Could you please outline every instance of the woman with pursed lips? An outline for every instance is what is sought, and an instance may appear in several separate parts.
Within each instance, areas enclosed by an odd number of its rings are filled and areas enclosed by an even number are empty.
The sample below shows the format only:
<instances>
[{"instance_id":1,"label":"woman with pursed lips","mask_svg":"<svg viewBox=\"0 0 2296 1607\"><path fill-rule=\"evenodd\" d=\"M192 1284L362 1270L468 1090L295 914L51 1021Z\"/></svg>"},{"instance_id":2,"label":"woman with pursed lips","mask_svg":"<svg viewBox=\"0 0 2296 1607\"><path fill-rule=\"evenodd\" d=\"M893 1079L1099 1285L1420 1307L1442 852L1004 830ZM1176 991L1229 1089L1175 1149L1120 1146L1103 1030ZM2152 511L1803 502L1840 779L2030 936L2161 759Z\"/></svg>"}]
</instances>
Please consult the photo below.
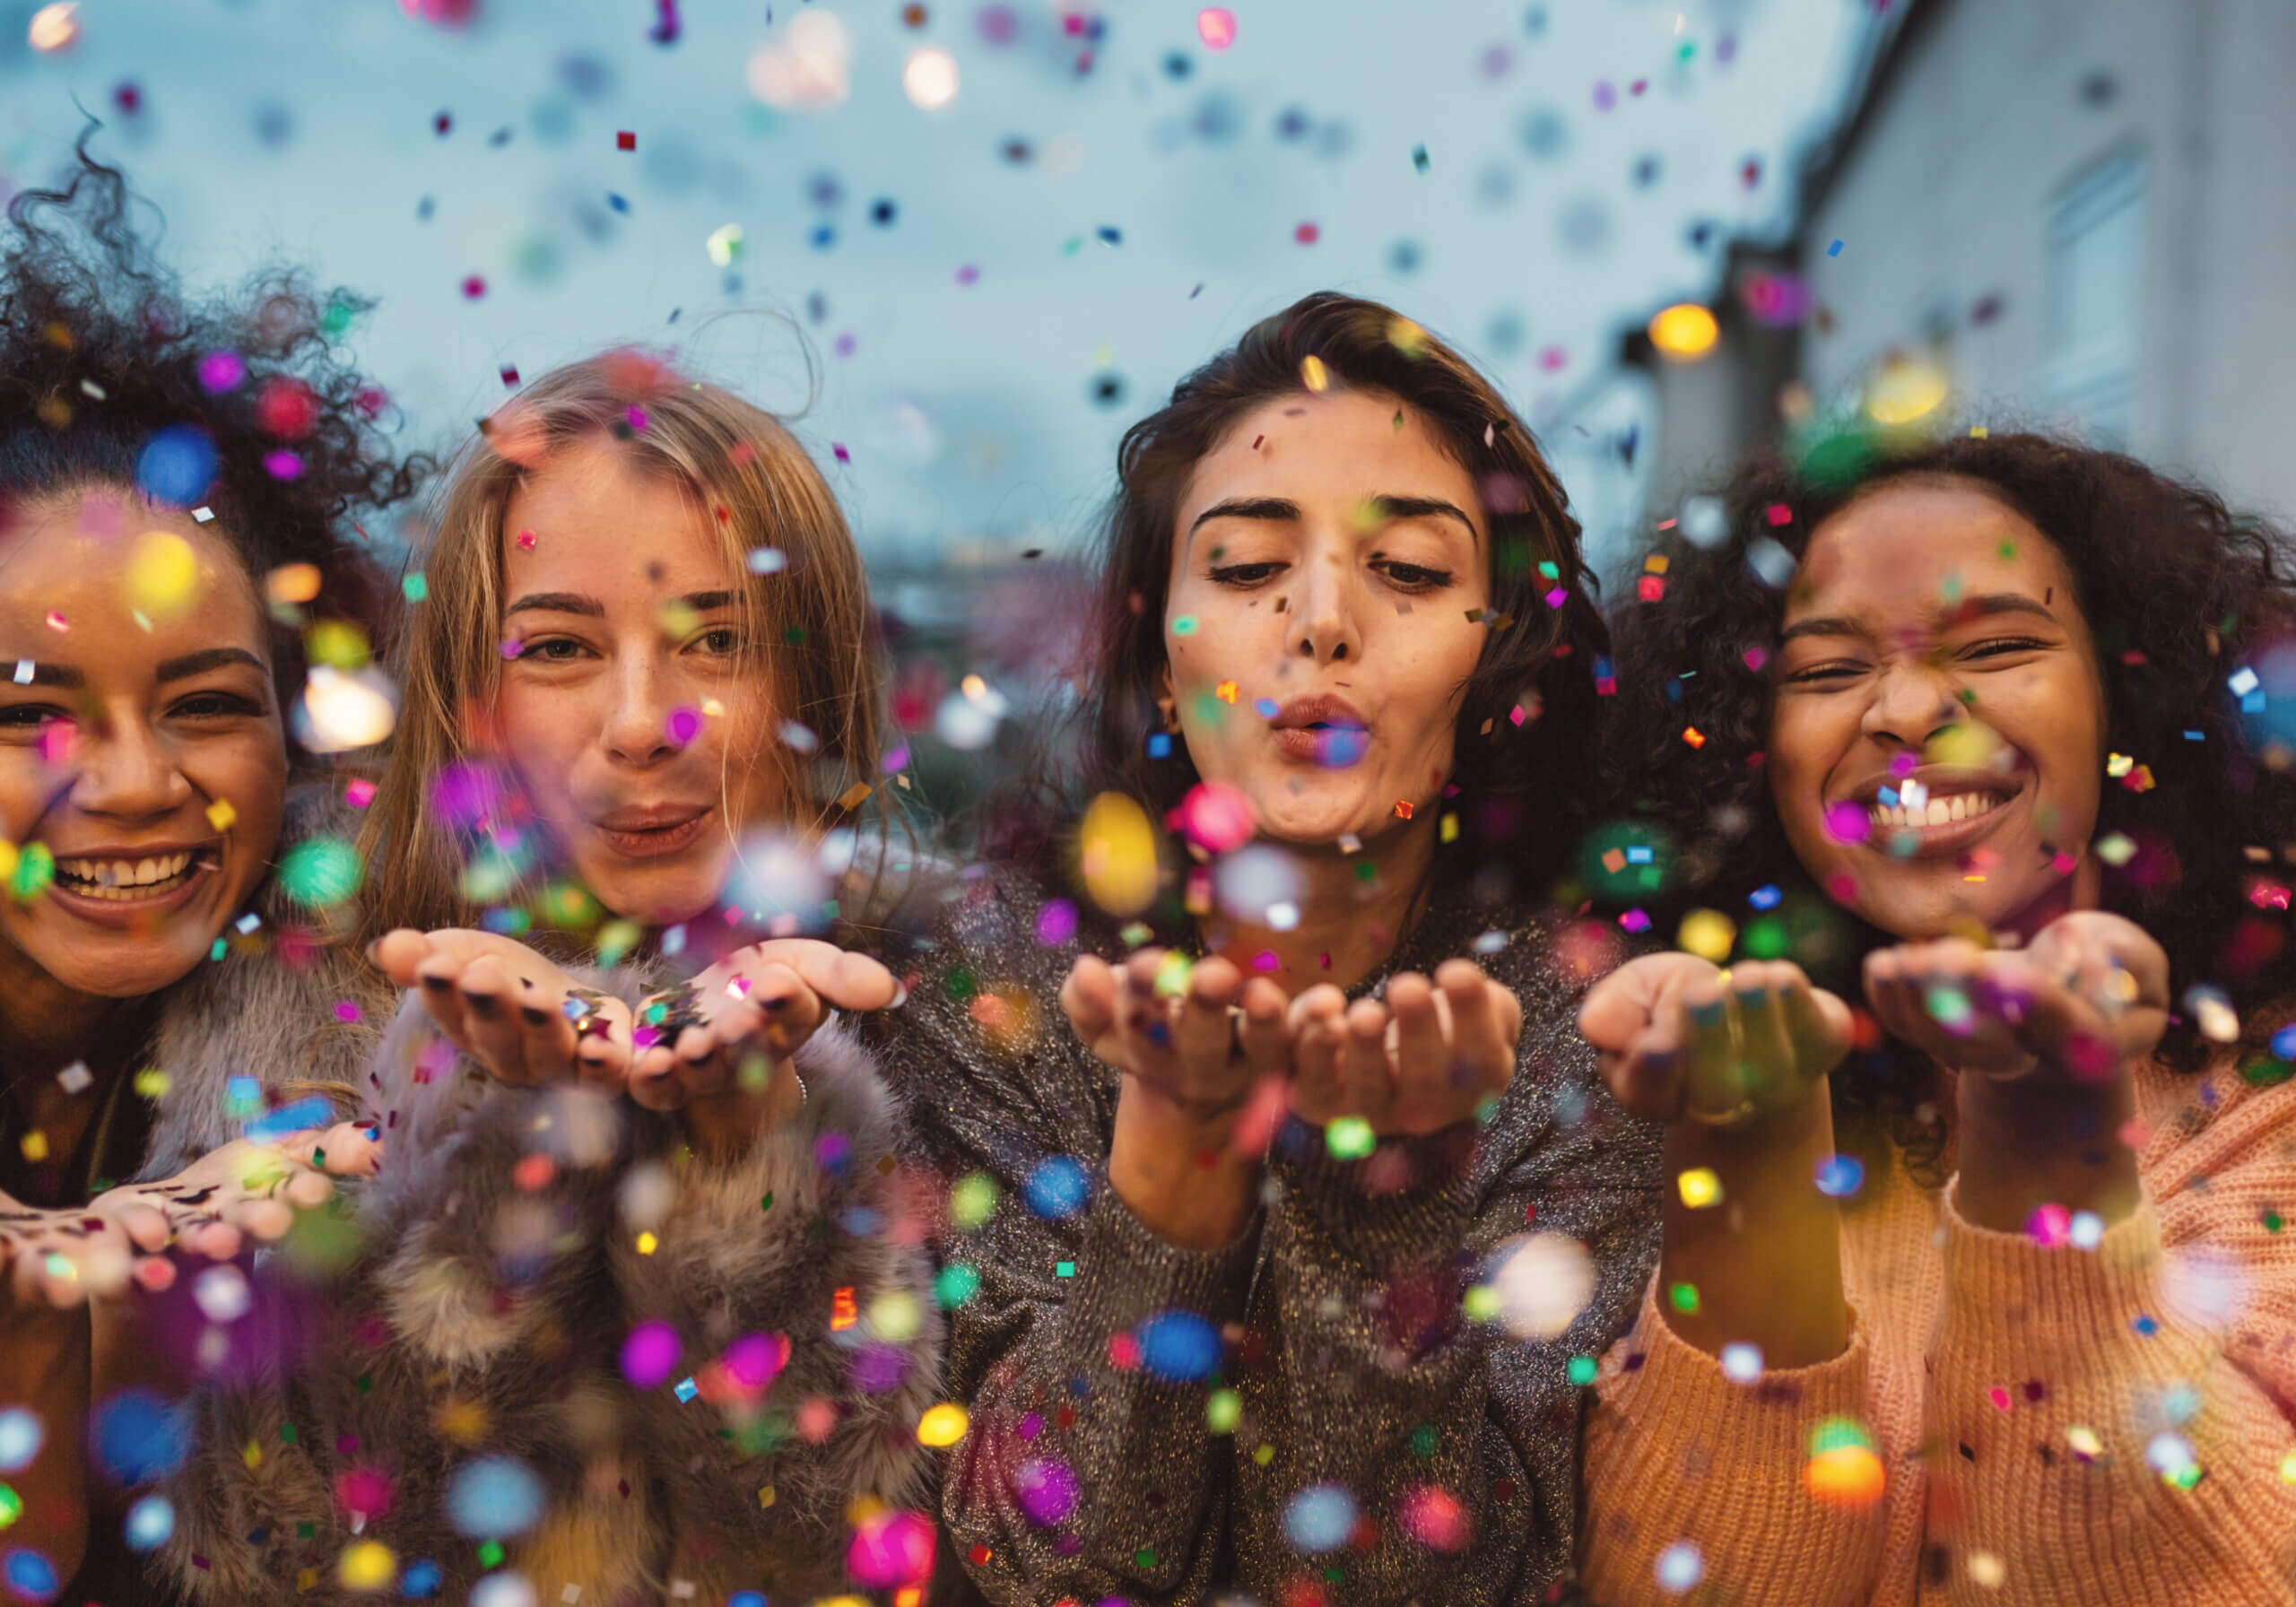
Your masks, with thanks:
<instances>
[{"instance_id":1,"label":"woman with pursed lips","mask_svg":"<svg viewBox=\"0 0 2296 1607\"><path fill-rule=\"evenodd\" d=\"M658 1599L673 1581L718 1602L748 1590L815 1596L907 1584L930 1553L930 1519L909 1510L929 1471L917 1425L936 1397L941 1321L905 1177L900 1123L871 1059L830 1013L883 1010L897 991L883 965L813 937L829 899L865 918L853 838L857 777L877 777L874 645L858 555L829 485L779 419L649 354L617 350L542 375L496 414L451 465L421 567L428 595L403 639L404 714L367 838L373 956L405 995L375 1066L370 1114L399 1157L370 1194L374 1251L352 1279L323 1290L337 1342L265 1386L209 1397L167 1563L186 1593L217 1603L299 1603L298 1577L370 1542L388 1547L403 1584L458 1600L499 1564L541 1601ZM477 1463L530 1483L539 1512L513 1535L470 1533L458 1491ZM251 1467L238 1449L286 1420L300 1431Z\"/></svg>"},{"instance_id":2,"label":"woman with pursed lips","mask_svg":"<svg viewBox=\"0 0 2296 1607\"><path fill-rule=\"evenodd\" d=\"M321 305L295 276L267 274L242 300L188 306L126 224L126 179L85 156L65 192L26 192L10 208L0 281L0 828L10 878L0 901L0 1400L33 1416L32 1455L7 1471L15 1497L4 1591L36 1599L151 1600L123 1530L124 1488L151 1475L92 1448L89 1425L129 1384L172 1389L186 1373L262 1360L255 1325L198 1320L174 1293L177 1250L221 1278L246 1238L275 1238L333 1190L329 1174L370 1170L380 1150L356 1127L243 1137L247 1119L299 1092L349 1095L363 1038L332 1012L363 995L357 966L276 883L276 860L324 812L289 790L309 760L288 741L284 712L306 684L298 625L313 617L364 618L381 590L335 536L349 508L387 505L410 489L371 426L374 393L321 336ZM310 578L291 623L265 614L264 578L291 564ZM329 1100L319 1099L293 1126L329 1127ZM264 1100L225 1098L234 1079L260 1086ZM299 472L271 472L287 452Z\"/></svg>"},{"instance_id":3,"label":"woman with pursed lips","mask_svg":"<svg viewBox=\"0 0 2296 1607\"><path fill-rule=\"evenodd\" d=\"M943 1516L973 1588L989 1601L1210 1602L1231 1585L1257 1597L1494 1603L1534 1600L1564 1565L1576 1490L1572 1354L1607 1343L1648 1268L1656 1144L1608 1100L1569 1023L1574 967L1548 943L1536 903L1567 856L1585 804L1567 777L1594 725L1596 656L1606 650L1560 488L1498 392L1452 350L1382 306L1325 293L1257 324L1126 435L1103 560L1085 707L1081 882L1109 908L1066 898L1057 849L992 872L951 911L890 1049L957 1201L941 1253L970 1291L952 1313L952 1377L973 1425L943 1482ZM1561 1271L1552 1307L1511 1314L1527 1344L1508 1345L1461 1303L1535 1229Z\"/></svg>"},{"instance_id":4,"label":"woman with pursed lips","mask_svg":"<svg viewBox=\"0 0 2296 1607\"><path fill-rule=\"evenodd\" d=\"M2296 1246L2277 1218L2296 1186L2296 1092L2268 1042L2296 1012L2284 855L2296 836L2296 783L2235 700L2296 628L2285 538L2130 460L2026 434L1882 449L1845 481L1757 465L1732 490L1728 534L1707 551L1668 541L1664 598L1631 607L1621 630L1635 795L1683 846L1688 901L1789 917L1728 968L1682 952L1631 960L1593 990L1580 1019L1622 1104L1669 1126L1663 1261L1636 1330L1605 1359L1588 1425L1580 1570L1596 1600L1674 1601L1696 1582L1743 1603L2287 1603L2296 1570ZM1774 543L1796 566L1776 590L1748 560L1756 542Z\"/></svg>"}]
</instances>

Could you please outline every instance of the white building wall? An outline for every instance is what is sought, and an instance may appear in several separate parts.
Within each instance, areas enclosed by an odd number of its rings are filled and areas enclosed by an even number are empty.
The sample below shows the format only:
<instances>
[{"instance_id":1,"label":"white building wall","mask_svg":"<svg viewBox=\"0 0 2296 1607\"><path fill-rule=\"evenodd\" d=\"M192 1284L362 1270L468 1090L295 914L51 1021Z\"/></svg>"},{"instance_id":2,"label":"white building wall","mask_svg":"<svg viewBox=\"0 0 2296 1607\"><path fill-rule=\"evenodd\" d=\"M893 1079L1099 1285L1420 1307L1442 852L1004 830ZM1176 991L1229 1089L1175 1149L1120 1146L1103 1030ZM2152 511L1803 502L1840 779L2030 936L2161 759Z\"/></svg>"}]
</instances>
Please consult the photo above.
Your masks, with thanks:
<instances>
[{"instance_id":1,"label":"white building wall","mask_svg":"<svg viewBox=\"0 0 2296 1607\"><path fill-rule=\"evenodd\" d=\"M1941 357L1955 385L1957 405L1976 416L2065 423L2049 411L2049 218L2066 188L2118 152L2141 152L2145 180L2127 446L2141 456L2205 477L2237 502L2296 513L2296 454L2283 439L2296 425L2296 193L2287 177L2296 149L2296 103L2274 80L2296 56L2296 0L1934 0L1942 11L1917 33L1803 231L1805 268L1828 320L1813 320L1804 346L1805 376L1822 399L1842 396L1890 352ZM1999 309L1987 322L1972 316L1990 298Z\"/></svg>"}]
</instances>

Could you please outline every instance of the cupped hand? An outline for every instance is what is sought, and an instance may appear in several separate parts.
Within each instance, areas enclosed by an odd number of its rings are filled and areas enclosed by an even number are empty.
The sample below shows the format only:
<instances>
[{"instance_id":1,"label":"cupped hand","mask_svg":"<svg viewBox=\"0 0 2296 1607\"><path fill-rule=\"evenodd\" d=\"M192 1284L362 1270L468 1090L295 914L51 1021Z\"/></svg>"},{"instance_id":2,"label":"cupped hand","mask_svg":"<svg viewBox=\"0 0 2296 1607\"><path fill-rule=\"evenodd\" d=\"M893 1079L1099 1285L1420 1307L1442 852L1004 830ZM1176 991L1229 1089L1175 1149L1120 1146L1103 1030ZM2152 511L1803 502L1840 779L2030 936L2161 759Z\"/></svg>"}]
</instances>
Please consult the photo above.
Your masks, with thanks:
<instances>
[{"instance_id":1,"label":"cupped hand","mask_svg":"<svg viewBox=\"0 0 2296 1607\"><path fill-rule=\"evenodd\" d=\"M1194 1122L1217 1122L1233 1117L1263 1078L1289 1073L1293 1037L1283 989L1265 976L1247 979L1234 962L1217 957L1195 963L1168 962L1166 951L1144 948L1116 967L1090 955L1078 958L1061 992L1061 1004L1080 1040L1142 1090Z\"/></svg>"},{"instance_id":2,"label":"cupped hand","mask_svg":"<svg viewBox=\"0 0 2296 1607\"><path fill-rule=\"evenodd\" d=\"M653 1109L671 1110L755 1091L741 1088L741 1066L754 1055L770 1063L788 1059L822 1027L831 1011L863 1012L888 1008L899 998L899 985L887 969L874 960L814 939L766 941L733 952L685 985L641 1003L634 1029L639 1041L628 1089L633 1099Z\"/></svg>"},{"instance_id":3,"label":"cupped hand","mask_svg":"<svg viewBox=\"0 0 2296 1607\"><path fill-rule=\"evenodd\" d=\"M2057 1072L2090 1083L2104 1081L2153 1054L2167 1023L2168 962L2161 945L2134 923L2105 911L2069 913L2048 925L2022 951L1983 950L1961 938L1901 945L1871 953L1864 966L1867 999L1882 1028L1948 1067L2006 1081Z\"/></svg>"},{"instance_id":4,"label":"cupped hand","mask_svg":"<svg viewBox=\"0 0 2296 1607\"><path fill-rule=\"evenodd\" d=\"M1519 1000L1471 961L1457 958L1439 966L1432 980L1418 973L1399 973L1387 984L1384 1000L1364 998L1349 1004L1339 989L1327 984L1310 988L1292 1003L1290 1017L1296 1037L1291 1108L1300 1119L1323 1127L1342 1117L1361 1117L1378 1135L1427 1135L1473 1117L1486 1099L1505 1090L1513 1076L1523 1018Z\"/></svg>"},{"instance_id":5,"label":"cupped hand","mask_svg":"<svg viewBox=\"0 0 2296 1607\"><path fill-rule=\"evenodd\" d=\"M442 1035L500 1081L522 1086L577 1080L603 1089L620 1090L628 1081L634 1064L631 1012L623 1003L585 988L560 967L523 944L491 933L448 928L427 933L400 928L377 941L371 953L376 963L398 986L416 988Z\"/></svg>"},{"instance_id":6,"label":"cupped hand","mask_svg":"<svg viewBox=\"0 0 2296 1607\"><path fill-rule=\"evenodd\" d=\"M7 1264L12 1295L21 1302L65 1308L119 1294L131 1280L158 1290L173 1281L175 1267L158 1253L173 1247L195 1258L230 1260L248 1239L267 1243L286 1234L300 1212L323 1204L334 1194L336 1177L373 1175L382 1161L383 1145L367 1126L345 1123L266 1141L238 1140L206 1154L171 1179L119 1186L96 1196L83 1206L65 1210L32 1210L0 1194L0 1255Z\"/></svg>"},{"instance_id":7,"label":"cupped hand","mask_svg":"<svg viewBox=\"0 0 2296 1607\"><path fill-rule=\"evenodd\" d=\"M1618 968L1591 989L1578 1013L1579 1032L1596 1050L1599 1069L1622 1108L1644 1119L1669 1123L1686 1118L1724 1125L1797 1107L1848 1050L1852 1014L1841 999L1812 985L1797 966L1783 961L1751 961L1724 970L1694 955L1671 952L1641 957Z\"/></svg>"}]
</instances>

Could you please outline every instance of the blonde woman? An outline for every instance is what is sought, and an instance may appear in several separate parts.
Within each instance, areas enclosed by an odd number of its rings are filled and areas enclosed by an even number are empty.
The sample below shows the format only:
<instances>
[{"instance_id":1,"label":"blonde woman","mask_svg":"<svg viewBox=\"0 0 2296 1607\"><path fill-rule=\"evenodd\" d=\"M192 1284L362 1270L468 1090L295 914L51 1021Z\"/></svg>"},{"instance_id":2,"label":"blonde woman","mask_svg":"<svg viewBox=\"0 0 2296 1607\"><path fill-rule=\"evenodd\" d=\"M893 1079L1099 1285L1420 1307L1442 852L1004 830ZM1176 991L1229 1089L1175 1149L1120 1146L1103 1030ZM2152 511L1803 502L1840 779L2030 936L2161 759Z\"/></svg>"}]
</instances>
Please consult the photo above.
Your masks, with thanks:
<instances>
[{"instance_id":1,"label":"blonde woman","mask_svg":"<svg viewBox=\"0 0 2296 1607\"><path fill-rule=\"evenodd\" d=\"M276 1391L211 1400L188 1492L204 1522L177 1525L177 1578L206 1600L309 1601L299 1584L583 1602L916 1585L930 1563L930 1520L900 1510L924 1472L916 1425L932 1401L941 1332L898 1165L898 1125L865 1054L822 1022L829 1009L880 1009L896 990L876 962L785 933L821 923L822 840L850 818L875 769L875 673L860 562L831 493L797 442L772 415L640 354L617 352L540 378L469 443L449 473L404 657L399 743L368 827L376 960L409 993L374 1073L372 1112L393 1157L368 1210L377 1246L339 1300L322 1361L285 1370ZM503 934L535 923L570 961L594 940L630 952L613 972L578 977ZM523 1582L482 1586L498 1567Z\"/></svg>"}]
</instances>

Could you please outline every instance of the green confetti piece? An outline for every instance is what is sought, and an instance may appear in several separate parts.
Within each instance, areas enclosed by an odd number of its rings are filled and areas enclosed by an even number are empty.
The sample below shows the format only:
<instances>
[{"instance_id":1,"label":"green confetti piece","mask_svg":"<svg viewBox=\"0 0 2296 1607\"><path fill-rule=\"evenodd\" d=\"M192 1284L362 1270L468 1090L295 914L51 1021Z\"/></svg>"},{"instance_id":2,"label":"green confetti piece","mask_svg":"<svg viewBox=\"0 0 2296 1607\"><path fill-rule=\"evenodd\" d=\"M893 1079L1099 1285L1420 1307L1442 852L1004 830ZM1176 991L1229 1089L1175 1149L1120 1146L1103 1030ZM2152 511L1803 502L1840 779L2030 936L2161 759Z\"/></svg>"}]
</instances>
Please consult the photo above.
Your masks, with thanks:
<instances>
[{"instance_id":1,"label":"green confetti piece","mask_svg":"<svg viewBox=\"0 0 2296 1607\"><path fill-rule=\"evenodd\" d=\"M279 863L278 876L282 890L293 901L313 908L330 908L347 901L358 890L363 878L363 864L354 846L340 838L323 836L306 840L289 849Z\"/></svg>"},{"instance_id":2,"label":"green confetti piece","mask_svg":"<svg viewBox=\"0 0 2296 1607\"><path fill-rule=\"evenodd\" d=\"M773 1206L776 1197L773 1191L767 1191L761 1198L761 1212L770 1212Z\"/></svg>"},{"instance_id":3,"label":"green confetti piece","mask_svg":"<svg viewBox=\"0 0 2296 1607\"><path fill-rule=\"evenodd\" d=\"M1172 633L1177 636L1190 636L1196 632L1198 621L1194 615L1184 615L1177 617L1171 621L1170 628Z\"/></svg>"},{"instance_id":4,"label":"green confetti piece","mask_svg":"<svg viewBox=\"0 0 2296 1607\"><path fill-rule=\"evenodd\" d=\"M1359 1116L1344 1116L1334 1120L1326 1130L1326 1143L1332 1155L1339 1160L1357 1160L1370 1155L1376 1146L1377 1136L1368 1121Z\"/></svg>"},{"instance_id":5,"label":"green confetti piece","mask_svg":"<svg viewBox=\"0 0 2296 1607\"><path fill-rule=\"evenodd\" d=\"M1695 1285L1688 1283L1674 1283L1669 1287L1669 1300L1675 1310L1687 1314L1696 1314L1700 1308L1700 1296Z\"/></svg>"},{"instance_id":6,"label":"green confetti piece","mask_svg":"<svg viewBox=\"0 0 2296 1607\"><path fill-rule=\"evenodd\" d=\"M498 1541L489 1540L480 1545L478 1554L483 1566L490 1570L500 1566L505 1556L504 1549Z\"/></svg>"},{"instance_id":7,"label":"green confetti piece","mask_svg":"<svg viewBox=\"0 0 2296 1607\"><path fill-rule=\"evenodd\" d=\"M1439 1437L1433 1424L1422 1423L1414 1428L1409 1442L1411 1453L1414 1457L1422 1461L1431 1459L1439 1449Z\"/></svg>"},{"instance_id":8,"label":"green confetti piece","mask_svg":"<svg viewBox=\"0 0 2296 1607\"><path fill-rule=\"evenodd\" d=\"M994 1212L1001 1194L996 1180L987 1173L974 1172L959 1180L952 1190L951 1203L952 1220L961 1229L976 1228L986 1222Z\"/></svg>"},{"instance_id":9,"label":"green confetti piece","mask_svg":"<svg viewBox=\"0 0 2296 1607\"><path fill-rule=\"evenodd\" d=\"M25 846L22 850L9 882L10 891L19 901L29 901L46 890L54 881L55 866L52 852L45 843L35 842Z\"/></svg>"},{"instance_id":10,"label":"green confetti piece","mask_svg":"<svg viewBox=\"0 0 2296 1607\"><path fill-rule=\"evenodd\" d=\"M281 1424L280 1434L283 1442L292 1445L299 1443L299 1431L294 1424L289 1422Z\"/></svg>"},{"instance_id":11,"label":"green confetti piece","mask_svg":"<svg viewBox=\"0 0 2296 1607\"><path fill-rule=\"evenodd\" d=\"M966 1304L978 1294L982 1281L977 1267L962 1263L952 1263L941 1270L935 1279L935 1296L943 1308L953 1310Z\"/></svg>"},{"instance_id":12,"label":"green confetti piece","mask_svg":"<svg viewBox=\"0 0 2296 1607\"><path fill-rule=\"evenodd\" d=\"M1075 1274L1075 1266L1073 1262L1062 1261L1056 1264L1056 1276L1064 1279L1073 1278Z\"/></svg>"},{"instance_id":13,"label":"green confetti piece","mask_svg":"<svg viewBox=\"0 0 2296 1607\"><path fill-rule=\"evenodd\" d=\"M1224 1434L1232 1432L1240 1422L1241 1408L1239 1394L1232 1389L1222 1389L1213 1392L1207 1403L1205 1417L1207 1429L1213 1433Z\"/></svg>"},{"instance_id":14,"label":"green confetti piece","mask_svg":"<svg viewBox=\"0 0 2296 1607\"><path fill-rule=\"evenodd\" d=\"M428 599L427 580L424 575L419 571L407 574L402 580L402 590L405 600L411 604L419 604Z\"/></svg>"}]
</instances>

